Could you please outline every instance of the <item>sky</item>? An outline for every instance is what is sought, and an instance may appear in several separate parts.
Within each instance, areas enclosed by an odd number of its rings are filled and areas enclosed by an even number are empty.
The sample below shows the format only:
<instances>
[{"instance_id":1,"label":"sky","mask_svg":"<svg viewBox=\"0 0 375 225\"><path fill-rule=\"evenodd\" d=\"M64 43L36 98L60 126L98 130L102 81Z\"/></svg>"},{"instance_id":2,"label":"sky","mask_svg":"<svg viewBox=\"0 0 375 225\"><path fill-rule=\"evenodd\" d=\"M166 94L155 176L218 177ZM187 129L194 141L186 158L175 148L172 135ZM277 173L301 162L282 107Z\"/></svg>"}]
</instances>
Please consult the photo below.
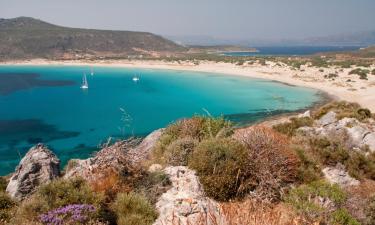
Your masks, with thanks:
<instances>
[{"instance_id":1,"label":"sky","mask_svg":"<svg viewBox=\"0 0 375 225\"><path fill-rule=\"evenodd\" d=\"M12 18L20 16L27 16L37 18L55 24L72 27L103 29L146 31L162 35L189 36L206 36L231 39L257 38L276 39L315 37L358 32L362 31L375 30L375 0L132 0L8 0L0 0L0 18Z\"/></svg>"}]
</instances>

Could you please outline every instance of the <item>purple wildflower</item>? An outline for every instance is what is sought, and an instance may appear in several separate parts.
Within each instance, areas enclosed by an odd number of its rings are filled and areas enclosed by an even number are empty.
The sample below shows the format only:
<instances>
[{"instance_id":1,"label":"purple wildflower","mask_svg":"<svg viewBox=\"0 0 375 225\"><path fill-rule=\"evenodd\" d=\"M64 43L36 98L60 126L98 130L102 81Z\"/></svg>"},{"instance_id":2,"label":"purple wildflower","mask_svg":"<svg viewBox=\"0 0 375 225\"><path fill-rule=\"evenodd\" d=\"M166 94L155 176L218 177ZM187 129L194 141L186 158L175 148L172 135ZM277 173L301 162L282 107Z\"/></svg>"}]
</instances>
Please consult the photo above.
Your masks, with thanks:
<instances>
[{"instance_id":1,"label":"purple wildflower","mask_svg":"<svg viewBox=\"0 0 375 225\"><path fill-rule=\"evenodd\" d=\"M77 222L82 223L86 221L89 217L89 215L94 213L96 210L95 206L87 204L70 204L50 211L44 214L41 214L40 217L41 222L48 225L63 225L65 221L66 222L73 222L71 223Z\"/></svg>"}]
</instances>

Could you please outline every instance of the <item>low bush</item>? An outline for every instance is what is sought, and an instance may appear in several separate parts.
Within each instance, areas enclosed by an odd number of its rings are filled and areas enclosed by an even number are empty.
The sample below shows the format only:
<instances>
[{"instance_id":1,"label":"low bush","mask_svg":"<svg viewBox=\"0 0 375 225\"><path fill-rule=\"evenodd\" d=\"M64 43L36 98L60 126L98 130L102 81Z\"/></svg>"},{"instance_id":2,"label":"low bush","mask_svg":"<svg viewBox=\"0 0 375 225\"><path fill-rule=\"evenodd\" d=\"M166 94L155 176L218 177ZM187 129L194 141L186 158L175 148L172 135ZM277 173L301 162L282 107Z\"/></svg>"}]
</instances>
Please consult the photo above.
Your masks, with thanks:
<instances>
[{"instance_id":1,"label":"low bush","mask_svg":"<svg viewBox=\"0 0 375 225\"><path fill-rule=\"evenodd\" d=\"M358 75L360 78L361 79L367 80L367 78L368 80L367 75L370 71L366 69L362 69L358 68L356 69L355 69L349 72L349 75L354 74Z\"/></svg>"},{"instance_id":2,"label":"low bush","mask_svg":"<svg viewBox=\"0 0 375 225\"><path fill-rule=\"evenodd\" d=\"M310 222L321 221L321 220L325 221L329 220L331 212L336 208L338 208L345 202L346 198L346 194L342 191L338 185L332 185L323 181L316 181L309 184L304 184L298 187L293 189L285 196L284 201L292 205L296 211ZM332 201L333 205L323 205L323 202L328 201Z\"/></svg>"},{"instance_id":3,"label":"low bush","mask_svg":"<svg viewBox=\"0 0 375 225\"><path fill-rule=\"evenodd\" d=\"M5 191L8 183L6 179L5 178L0 176L0 192L3 191Z\"/></svg>"},{"instance_id":4,"label":"low bush","mask_svg":"<svg viewBox=\"0 0 375 225\"><path fill-rule=\"evenodd\" d=\"M372 75L375 75L375 70L374 68L371 72Z\"/></svg>"},{"instance_id":5,"label":"low bush","mask_svg":"<svg viewBox=\"0 0 375 225\"><path fill-rule=\"evenodd\" d=\"M298 128L302 127L307 126L309 127L313 125L314 120L312 118L308 117L296 118L298 117L294 117L290 119L290 122L287 122L279 124L273 126L273 130L274 129L279 132L285 134L289 136L294 136Z\"/></svg>"},{"instance_id":6,"label":"low bush","mask_svg":"<svg viewBox=\"0 0 375 225\"><path fill-rule=\"evenodd\" d=\"M183 154L189 154L191 150L192 145L205 139L216 137L225 137L229 136L233 133L232 124L226 120L222 117L217 118L198 116L196 116L190 119L184 119L177 122L168 126L164 131L157 144L153 149L152 153L153 163L166 164L170 161L176 166L176 160L178 161L182 160L182 164L186 164L186 155ZM175 153L170 151L178 151L179 157L183 158L175 159L171 156ZM178 149L168 148L173 142L174 148L179 144Z\"/></svg>"},{"instance_id":7,"label":"low bush","mask_svg":"<svg viewBox=\"0 0 375 225\"><path fill-rule=\"evenodd\" d=\"M296 148L295 150L300 161L300 165L298 169L298 180L302 183L309 183L317 180L320 179L321 175L321 169L318 164L314 160L307 156L307 154L304 150L300 148Z\"/></svg>"},{"instance_id":8,"label":"low bush","mask_svg":"<svg viewBox=\"0 0 375 225\"><path fill-rule=\"evenodd\" d=\"M249 182L250 174L249 160L248 155L244 147L238 142L228 138L220 139L212 138L201 142L196 148L189 161L189 167L196 171L207 195L219 201L226 201L230 199L242 196L254 187L253 186L252 182Z\"/></svg>"},{"instance_id":9,"label":"low bush","mask_svg":"<svg viewBox=\"0 0 375 225\"><path fill-rule=\"evenodd\" d=\"M336 102L333 102L325 105L320 108L314 112L313 116L315 119L319 119L323 116L330 111L334 111L337 115L336 114L337 119L341 119L346 117L351 118L355 118L359 120L359 121L363 121L367 119L372 117L371 111L365 108L361 108L359 104L355 103L351 103L344 101L340 101Z\"/></svg>"},{"instance_id":10,"label":"low bush","mask_svg":"<svg viewBox=\"0 0 375 225\"><path fill-rule=\"evenodd\" d=\"M146 198L141 195L132 192L130 193L119 193L112 207L117 217L117 224L120 225L151 225L156 219L158 215L154 208L152 206L147 200Z\"/></svg>"},{"instance_id":11,"label":"low bush","mask_svg":"<svg viewBox=\"0 0 375 225\"><path fill-rule=\"evenodd\" d=\"M11 217L11 211L14 206L16 206L16 204L5 192L1 191L0 192L0 224L8 222L8 221Z\"/></svg>"},{"instance_id":12,"label":"low bush","mask_svg":"<svg viewBox=\"0 0 375 225\"><path fill-rule=\"evenodd\" d=\"M251 164L250 167L252 181L254 184L254 189L252 193L257 197L258 197L272 201L279 200L285 188L291 183L297 181L298 177L298 171L300 166L300 162L297 155L290 147L288 137L279 133L270 128L261 126L255 126L245 131L239 138L245 147Z\"/></svg>"},{"instance_id":13,"label":"low bush","mask_svg":"<svg viewBox=\"0 0 375 225\"><path fill-rule=\"evenodd\" d=\"M198 141L188 137L184 138L178 139L169 144L165 151L164 155L166 162L168 165L177 166L187 166L189 157L198 143Z\"/></svg>"},{"instance_id":14,"label":"low bush","mask_svg":"<svg viewBox=\"0 0 375 225\"><path fill-rule=\"evenodd\" d=\"M170 187L171 183L168 176L162 171L159 171L155 172L149 172L144 175L135 185L134 190L135 191L146 197L150 202L151 204L155 204L161 195L167 191Z\"/></svg>"},{"instance_id":15,"label":"low bush","mask_svg":"<svg viewBox=\"0 0 375 225\"><path fill-rule=\"evenodd\" d=\"M337 225L361 225L360 221L359 223L355 218L353 218L347 210L343 208L341 208L337 210L330 215L330 223L328 224Z\"/></svg>"},{"instance_id":16,"label":"low bush","mask_svg":"<svg viewBox=\"0 0 375 225\"><path fill-rule=\"evenodd\" d=\"M50 183L40 187L35 194L34 194L28 199L22 202L16 213L13 223L16 224L31 223L31 221L39 221L40 217L39 216L49 211L57 209L68 205L77 204L85 204L92 205L98 210L98 214L101 207L101 203L103 200L103 196L92 191L85 181L80 178L75 178L70 180L65 180L61 179L50 182Z\"/></svg>"},{"instance_id":17,"label":"low bush","mask_svg":"<svg viewBox=\"0 0 375 225\"><path fill-rule=\"evenodd\" d=\"M343 164L350 175L358 179L368 178L369 179L375 179L375 153L371 153L365 154L366 150L367 149L363 149L363 151L357 151L349 150L345 145L345 136L341 137L343 139L338 138L334 136L331 136L330 139L326 138L313 138L309 140L309 144L313 153L318 157L320 162L325 165L334 166L338 163Z\"/></svg>"}]
</instances>

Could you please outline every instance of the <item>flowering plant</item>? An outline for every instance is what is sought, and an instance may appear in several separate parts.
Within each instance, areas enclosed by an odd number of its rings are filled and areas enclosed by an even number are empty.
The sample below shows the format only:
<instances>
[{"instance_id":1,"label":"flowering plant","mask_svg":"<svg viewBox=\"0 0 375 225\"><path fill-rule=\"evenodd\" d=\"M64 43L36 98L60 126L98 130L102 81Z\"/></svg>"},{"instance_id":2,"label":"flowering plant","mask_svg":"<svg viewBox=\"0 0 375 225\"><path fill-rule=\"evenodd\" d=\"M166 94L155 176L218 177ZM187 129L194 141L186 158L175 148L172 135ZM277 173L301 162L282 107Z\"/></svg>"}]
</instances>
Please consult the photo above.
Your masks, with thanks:
<instances>
[{"instance_id":1,"label":"flowering plant","mask_svg":"<svg viewBox=\"0 0 375 225\"><path fill-rule=\"evenodd\" d=\"M74 224L76 223L81 224L87 221L90 217L96 210L95 206L87 204L70 204L50 211L44 214L41 214L40 217L41 222L45 224L52 225Z\"/></svg>"}]
</instances>

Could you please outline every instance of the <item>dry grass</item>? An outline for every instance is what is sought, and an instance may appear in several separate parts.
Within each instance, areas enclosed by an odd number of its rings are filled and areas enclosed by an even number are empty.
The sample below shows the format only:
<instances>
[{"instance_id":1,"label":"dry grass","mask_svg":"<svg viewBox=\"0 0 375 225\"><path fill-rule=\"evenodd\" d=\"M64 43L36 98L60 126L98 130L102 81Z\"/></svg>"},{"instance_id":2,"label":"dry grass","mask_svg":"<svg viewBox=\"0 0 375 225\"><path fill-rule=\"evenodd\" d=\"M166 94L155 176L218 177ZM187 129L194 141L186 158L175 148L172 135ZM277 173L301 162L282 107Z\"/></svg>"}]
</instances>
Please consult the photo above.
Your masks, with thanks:
<instances>
[{"instance_id":1,"label":"dry grass","mask_svg":"<svg viewBox=\"0 0 375 225\"><path fill-rule=\"evenodd\" d=\"M176 225L298 225L303 224L303 219L298 216L291 208L284 204L279 204L275 205L250 199L240 202L233 202L221 203L218 209L211 209L207 210L207 213L201 213L196 216L194 220L182 220L174 214L170 221L161 221L160 224L165 225L169 224Z\"/></svg>"}]
</instances>

